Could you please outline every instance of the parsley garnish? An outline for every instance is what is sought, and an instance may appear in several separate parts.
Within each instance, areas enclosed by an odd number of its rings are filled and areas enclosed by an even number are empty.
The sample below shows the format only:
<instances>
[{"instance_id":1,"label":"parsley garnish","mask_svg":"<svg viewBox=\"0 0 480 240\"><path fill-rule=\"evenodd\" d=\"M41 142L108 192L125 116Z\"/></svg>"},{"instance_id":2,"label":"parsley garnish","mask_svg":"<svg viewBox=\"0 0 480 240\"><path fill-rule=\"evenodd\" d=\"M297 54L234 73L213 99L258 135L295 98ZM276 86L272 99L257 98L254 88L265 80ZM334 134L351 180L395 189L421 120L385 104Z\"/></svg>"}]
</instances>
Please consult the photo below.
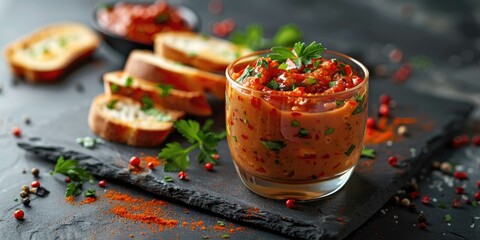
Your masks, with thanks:
<instances>
[{"instance_id":1,"label":"parsley garnish","mask_svg":"<svg viewBox=\"0 0 480 240\"><path fill-rule=\"evenodd\" d=\"M286 70L287 66L288 65L284 62L285 63L281 63L277 68L277 69Z\"/></svg>"},{"instance_id":2,"label":"parsley garnish","mask_svg":"<svg viewBox=\"0 0 480 240\"><path fill-rule=\"evenodd\" d=\"M125 87L131 87L133 83L133 78L131 76L127 76L127 77L125 81L125 85L124 83Z\"/></svg>"},{"instance_id":3,"label":"parsley garnish","mask_svg":"<svg viewBox=\"0 0 480 240\"><path fill-rule=\"evenodd\" d=\"M314 69L317 69L321 62L322 61L315 61L313 64Z\"/></svg>"},{"instance_id":4,"label":"parsley garnish","mask_svg":"<svg viewBox=\"0 0 480 240\"><path fill-rule=\"evenodd\" d=\"M335 100L336 105L337 107L343 105L344 103L344 101L339 100Z\"/></svg>"},{"instance_id":5,"label":"parsley garnish","mask_svg":"<svg viewBox=\"0 0 480 240\"><path fill-rule=\"evenodd\" d=\"M276 80L271 80L266 86L271 89L274 90L278 90L280 85L280 84L275 81Z\"/></svg>"},{"instance_id":6,"label":"parsley garnish","mask_svg":"<svg viewBox=\"0 0 480 240\"><path fill-rule=\"evenodd\" d=\"M299 130L299 133L300 137L305 137L309 135L309 131L303 128Z\"/></svg>"},{"instance_id":7,"label":"parsley garnish","mask_svg":"<svg viewBox=\"0 0 480 240\"><path fill-rule=\"evenodd\" d=\"M372 159L376 157L376 153L374 149L363 148L361 153L361 157L363 157L372 158Z\"/></svg>"},{"instance_id":8,"label":"parsley garnish","mask_svg":"<svg viewBox=\"0 0 480 240\"><path fill-rule=\"evenodd\" d=\"M162 122L167 122L172 120L171 116L170 116L159 110L154 108L150 108L150 109L143 110L146 115L153 116L159 121Z\"/></svg>"},{"instance_id":9,"label":"parsley garnish","mask_svg":"<svg viewBox=\"0 0 480 240\"><path fill-rule=\"evenodd\" d=\"M56 164L54 170L50 172L50 175L53 175L57 173L60 173L71 178L72 182L68 184L65 195L66 197L79 195L82 191L81 187L84 181L92 181L93 178L90 172L83 168L78 166L78 161L74 160L66 160L62 157L59 157Z\"/></svg>"},{"instance_id":10,"label":"parsley garnish","mask_svg":"<svg viewBox=\"0 0 480 240\"><path fill-rule=\"evenodd\" d=\"M447 223L451 222L453 218L450 214L446 214L444 217L444 218Z\"/></svg>"},{"instance_id":11,"label":"parsley garnish","mask_svg":"<svg viewBox=\"0 0 480 240\"><path fill-rule=\"evenodd\" d=\"M89 189L84 193L84 197L91 197L96 198L96 190L92 189Z\"/></svg>"},{"instance_id":12,"label":"parsley garnish","mask_svg":"<svg viewBox=\"0 0 480 240\"><path fill-rule=\"evenodd\" d=\"M253 70L254 70L252 66L251 68L250 66L246 68L242 74L236 81L236 82L240 82L239 83L243 81L252 74Z\"/></svg>"},{"instance_id":13,"label":"parsley garnish","mask_svg":"<svg viewBox=\"0 0 480 240\"><path fill-rule=\"evenodd\" d=\"M300 125L300 124L297 120L293 120L291 123L291 126L294 127L299 127Z\"/></svg>"},{"instance_id":14,"label":"parsley garnish","mask_svg":"<svg viewBox=\"0 0 480 240\"><path fill-rule=\"evenodd\" d=\"M230 235L228 234L224 234L220 237L223 238L230 238Z\"/></svg>"},{"instance_id":15,"label":"parsley garnish","mask_svg":"<svg viewBox=\"0 0 480 240\"><path fill-rule=\"evenodd\" d=\"M332 87L336 85L336 81L333 81L329 82L329 87Z\"/></svg>"},{"instance_id":16,"label":"parsley garnish","mask_svg":"<svg viewBox=\"0 0 480 240\"><path fill-rule=\"evenodd\" d=\"M72 183L68 183L67 186L65 194L65 197L76 196L80 195L82 191L81 186L82 188L82 184L77 182L70 182Z\"/></svg>"},{"instance_id":17,"label":"parsley garnish","mask_svg":"<svg viewBox=\"0 0 480 240\"><path fill-rule=\"evenodd\" d=\"M112 82L111 87L112 92L117 93L119 90L119 86L117 84L113 83Z\"/></svg>"},{"instance_id":18,"label":"parsley garnish","mask_svg":"<svg viewBox=\"0 0 480 240\"><path fill-rule=\"evenodd\" d=\"M312 85L317 83L318 82L315 78L311 77L308 77L305 81L304 79L304 83L307 84Z\"/></svg>"},{"instance_id":19,"label":"parsley garnish","mask_svg":"<svg viewBox=\"0 0 480 240\"><path fill-rule=\"evenodd\" d=\"M118 101L118 99L113 99L107 104L107 108L110 109L114 109L116 104Z\"/></svg>"},{"instance_id":20,"label":"parsley garnish","mask_svg":"<svg viewBox=\"0 0 480 240\"><path fill-rule=\"evenodd\" d=\"M356 145L352 144L345 153L346 156L350 156L350 155L353 151L355 148L355 146Z\"/></svg>"},{"instance_id":21,"label":"parsley garnish","mask_svg":"<svg viewBox=\"0 0 480 240\"><path fill-rule=\"evenodd\" d=\"M95 144L100 144L104 143L104 141L98 138L88 137L80 137L76 139L76 142L83 146L83 147L88 148L93 148L97 145Z\"/></svg>"},{"instance_id":22,"label":"parsley garnish","mask_svg":"<svg viewBox=\"0 0 480 240\"><path fill-rule=\"evenodd\" d=\"M171 176L165 175L163 179L164 182L174 182L174 180Z\"/></svg>"},{"instance_id":23,"label":"parsley garnish","mask_svg":"<svg viewBox=\"0 0 480 240\"><path fill-rule=\"evenodd\" d=\"M266 68L264 69L269 70L269 66L270 68L268 61L262 58L258 60L256 66L260 66Z\"/></svg>"},{"instance_id":24,"label":"parsley garnish","mask_svg":"<svg viewBox=\"0 0 480 240\"><path fill-rule=\"evenodd\" d=\"M335 128L328 127L325 131L324 134L324 136L330 135L334 133L335 132Z\"/></svg>"},{"instance_id":25,"label":"parsley garnish","mask_svg":"<svg viewBox=\"0 0 480 240\"><path fill-rule=\"evenodd\" d=\"M162 90L162 94L161 92L160 96L165 97L169 95L170 91L173 87L172 85L164 84L157 84L157 88L161 89Z\"/></svg>"},{"instance_id":26,"label":"parsley garnish","mask_svg":"<svg viewBox=\"0 0 480 240\"><path fill-rule=\"evenodd\" d=\"M365 111L365 107L364 104L366 96L366 94L364 94L362 95L360 97L360 95L356 97L356 101L358 102L358 105L352 113L352 115L355 115Z\"/></svg>"},{"instance_id":27,"label":"parsley garnish","mask_svg":"<svg viewBox=\"0 0 480 240\"><path fill-rule=\"evenodd\" d=\"M154 107L154 103L153 103L152 99L145 95L141 98L142 107L141 108L142 110L146 110L150 109Z\"/></svg>"},{"instance_id":28,"label":"parsley garnish","mask_svg":"<svg viewBox=\"0 0 480 240\"><path fill-rule=\"evenodd\" d=\"M306 65L310 64L312 59L320 58L322 53L326 50L321 43L316 43L315 41L306 47L305 48L305 43L297 42L294 46L293 51L285 47L275 47L271 48L272 52L267 56L274 60L280 62L284 62L288 59L292 60L299 69L302 65Z\"/></svg>"},{"instance_id":29,"label":"parsley garnish","mask_svg":"<svg viewBox=\"0 0 480 240\"><path fill-rule=\"evenodd\" d=\"M270 150L275 151L273 152L278 152L282 149L287 146L283 141L261 141L262 144Z\"/></svg>"},{"instance_id":30,"label":"parsley garnish","mask_svg":"<svg viewBox=\"0 0 480 240\"><path fill-rule=\"evenodd\" d=\"M223 221L217 221L217 224L215 225L222 227L226 226L225 225Z\"/></svg>"},{"instance_id":31,"label":"parsley garnish","mask_svg":"<svg viewBox=\"0 0 480 240\"><path fill-rule=\"evenodd\" d=\"M164 166L164 170L168 172L172 172L180 170L185 171L190 165L189 153L198 148L200 152L196 159L200 163L211 163L216 164L217 160L211 156L217 154L216 145L217 147L218 142L225 138L225 131L218 133L214 132L210 129L213 123L213 120L207 120L202 128L200 128L200 124L196 121L192 120L181 120L174 123L174 126L181 135L186 138L188 142L192 145L187 148L183 148L179 142L173 142L166 144L166 147L162 149L158 156L158 157L167 160Z\"/></svg>"},{"instance_id":32,"label":"parsley garnish","mask_svg":"<svg viewBox=\"0 0 480 240\"><path fill-rule=\"evenodd\" d=\"M273 46L293 46L295 42L301 41L302 34L299 28L292 24L288 24L280 27L274 36L275 37L271 40L264 38L263 33L263 27L258 24L250 24L244 32L238 31L233 32L230 39L233 43L246 46L254 50L267 49Z\"/></svg>"}]
</instances>

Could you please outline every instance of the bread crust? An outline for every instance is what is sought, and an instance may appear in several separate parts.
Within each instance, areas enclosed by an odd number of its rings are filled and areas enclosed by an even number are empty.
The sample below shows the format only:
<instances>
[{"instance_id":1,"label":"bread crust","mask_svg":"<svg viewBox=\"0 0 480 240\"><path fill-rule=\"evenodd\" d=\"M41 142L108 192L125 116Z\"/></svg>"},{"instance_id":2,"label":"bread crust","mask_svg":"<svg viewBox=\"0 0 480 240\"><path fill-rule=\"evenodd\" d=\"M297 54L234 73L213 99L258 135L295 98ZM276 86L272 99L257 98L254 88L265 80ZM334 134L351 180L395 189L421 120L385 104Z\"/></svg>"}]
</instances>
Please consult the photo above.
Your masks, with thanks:
<instances>
[{"instance_id":1,"label":"bread crust","mask_svg":"<svg viewBox=\"0 0 480 240\"><path fill-rule=\"evenodd\" d=\"M105 73L103 77L105 93L125 96L133 99L139 102L144 96L148 96L155 103L170 109L175 109L186 112L186 113L198 116L209 116L212 114L212 110L205 96L204 92L200 91L193 91L189 92L175 89L170 89L167 96L162 96L162 90L156 87L156 84L139 78L133 78L132 86L126 87L124 84L124 79L129 75L121 71ZM111 90L115 88L115 92Z\"/></svg>"},{"instance_id":2,"label":"bread crust","mask_svg":"<svg viewBox=\"0 0 480 240\"><path fill-rule=\"evenodd\" d=\"M51 83L57 80L72 68L91 56L100 43L99 38L87 27L81 24L75 23L58 23L37 30L29 35L8 45L4 53L7 62L12 73L17 76L25 78L28 82L35 83ZM82 42L75 42L75 46L57 54L53 60L46 61L40 60L29 59L30 56L21 53L37 43L53 37L59 37L68 32L73 33L82 37Z\"/></svg>"},{"instance_id":3,"label":"bread crust","mask_svg":"<svg viewBox=\"0 0 480 240\"><path fill-rule=\"evenodd\" d=\"M225 90L226 78L222 75L216 74L186 66L153 54L153 52L142 50L135 50L131 52L126 64L124 71L131 76L152 82L172 85L176 89L186 91L207 91L213 93L211 94L220 99L225 99Z\"/></svg>"},{"instance_id":4,"label":"bread crust","mask_svg":"<svg viewBox=\"0 0 480 240\"><path fill-rule=\"evenodd\" d=\"M117 95L112 95L102 94L93 99L89 112L88 123L92 131L99 136L109 141L121 143L137 147L155 147L161 145L166 138L173 130L173 122L160 122L153 127L150 125L148 128L134 122L130 122L110 116L104 112L103 107L109 102L114 99L127 104L135 104L139 105L140 103L125 97ZM184 116L184 113L180 111L173 111L169 110L169 116L174 120L178 119Z\"/></svg>"}]
</instances>

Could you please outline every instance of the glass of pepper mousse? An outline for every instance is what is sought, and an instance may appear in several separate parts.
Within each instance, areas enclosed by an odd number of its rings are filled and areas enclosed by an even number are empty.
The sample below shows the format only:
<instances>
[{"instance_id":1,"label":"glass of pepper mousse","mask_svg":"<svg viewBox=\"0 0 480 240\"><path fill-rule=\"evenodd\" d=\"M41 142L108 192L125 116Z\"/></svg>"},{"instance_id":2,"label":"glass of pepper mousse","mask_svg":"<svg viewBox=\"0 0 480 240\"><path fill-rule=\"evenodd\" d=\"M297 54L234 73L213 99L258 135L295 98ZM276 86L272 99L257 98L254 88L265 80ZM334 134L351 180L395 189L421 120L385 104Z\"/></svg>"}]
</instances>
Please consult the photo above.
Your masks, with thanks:
<instances>
[{"instance_id":1,"label":"glass of pepper mousse","mask_svg":"<svg viewBox=\"0 0 480 240\"><path fill-rule=\"evenodd\" d=\"M320 44L313 42L308 46L304 43L296 43L293 49L282 47L275 47L270 50L256 52L236 60L226 70L227 83L226 94L226 119L228 144L237 171L244 184L251 190L265 197L277 199L287 199L310 200L327 196L339 190L349 179L360 157L363 146L367 116L368 86L369 73L365 66L351 57L332 51L328 51Z\"/></svg>"}]
</instances>

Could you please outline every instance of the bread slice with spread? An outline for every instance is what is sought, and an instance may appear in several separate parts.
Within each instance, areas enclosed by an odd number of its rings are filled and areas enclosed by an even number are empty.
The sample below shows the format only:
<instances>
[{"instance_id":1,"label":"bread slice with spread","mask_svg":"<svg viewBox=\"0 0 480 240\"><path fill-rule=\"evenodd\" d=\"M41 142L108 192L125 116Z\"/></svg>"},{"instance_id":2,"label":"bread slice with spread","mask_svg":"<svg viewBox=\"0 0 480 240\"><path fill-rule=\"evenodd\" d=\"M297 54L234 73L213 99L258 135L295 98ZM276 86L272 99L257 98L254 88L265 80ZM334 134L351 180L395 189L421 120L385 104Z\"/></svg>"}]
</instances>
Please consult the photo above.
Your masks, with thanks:
<instances>
[{"instance_id":1,"label":"bread slice with spread","mask_svg":"<svg viewBox=\"0 0 480 240\"><path fill-rule=\"evenodd\" d=\"M142 98L149 97L153 102L166 108L180 110L192 115L203 116L208 116L212 114L212 110L207 100L203 91L184 91L176 89L171 85L156 83L133 77L121 71L105 73L103 77L105 93L125 96L141 102Z\"/></svg>"},{"instance_id":2,"label":"bread slice with spread","mask_svg":"<svg viewBox=\"0 0 480 240\"><path fill-rule=\"evenodd\" d=\"M28 81L34 83L51 82L56 80L66 72L70 67L91 55L98 46L100 41L96 34L90 29L82 24L74 23L58 23L42 28L31 34L21 39L10 44L5 51L5 56L8 63L13 74L24 78Z\"/></svg>"},{"instance_id":3,"label":"bread slice with spread","mask_svg":"<svg viewBox=\"0 0 480 240\"><path fill-rule=\"evenodd\" d=\"M102 94L93 99L90 109L88 121L90 127L94 133L105 139L113 142L124 143L132 146L141 147L152 147L159 146L173 130L173 122L178 119L184 117L184 112L180 111L166 109L154 104L149 98L144 98L142 103L123 96L115 95Z\"/></svg>"},{"instance_id":4,"label":"bread slice with spread","mask_svg":"<svg viewBox=\"0 0 480 240\"><path fill-rule=\"evenodd\" d=\"M207 71L224 73L228 65L236 59L241 56L251 53L251 50L242 46L236 45L229 41L214 37L191 32L166 32L155 35L154 47L156 54L165 58L198 68L199 69Z\"/></svg>"},{"instance_id":5,"label":"bread slice with spread","mask_svg":"<svg viewBox=\"0 0 480 240\"><path fill-rule=\"evenodd\" d=\"M169 85L178 90L187 91L208 91L217 98L224 99L225 95L225 84L226 78L222 75L194 68L165 58L161 56L157 56L153 52L144 50L135 50L130 53L124 71L129 75L138 78L146 80L151 82Z\"/></svg>"}]
</instances>

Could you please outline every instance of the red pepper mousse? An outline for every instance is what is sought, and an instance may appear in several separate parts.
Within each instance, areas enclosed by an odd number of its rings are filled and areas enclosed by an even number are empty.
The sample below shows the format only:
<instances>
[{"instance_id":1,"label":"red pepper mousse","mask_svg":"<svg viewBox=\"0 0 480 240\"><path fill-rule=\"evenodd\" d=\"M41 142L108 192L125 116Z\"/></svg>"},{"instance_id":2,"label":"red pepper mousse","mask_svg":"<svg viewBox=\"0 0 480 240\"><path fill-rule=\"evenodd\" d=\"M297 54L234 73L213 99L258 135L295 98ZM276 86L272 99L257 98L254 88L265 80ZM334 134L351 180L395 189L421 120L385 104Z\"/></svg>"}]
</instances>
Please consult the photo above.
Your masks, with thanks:
<instances>
[{"instance_id":1,"label":"red pepper mousse","mask_svg":"<svg viewBox=\"0 0 480 240\"><path fill-rule=\"evenodd\" d=\"M186 21L181 17L176 8L172 7L165 1L157 1L151 4L143 3L118 3L108 8L100 9L97 13L98 22L100 26L118 35L123 36L131 40L147 44L152 44L153 40L153 36L157 33L167 31L186 31L190 30Z\"/></svg>"},{"instance_id":2,"label":"red pepper mousse","mask_svg":"<svg viewBox=\"0 0 480 240\"><path fill-rule=\"evenodd\" d=\"M361 154L367 117L367 81L360 76L369 76L361 72L362 68L356 71L346 62L357 63L344 55L331 52L324 52L336 58L327 58L321 57L325 50L322 45L314 42L306 47L304 43L296 43L294 49L273 48L271 53L264 57L260 56L255 60L243 63L239 60L231 66L229 83L227 89L226 115L228 142L232 156L237 166L250 174L272 180L283 181L315 182L341 175L355 166Z\"/></svg>"}]
</instances>

